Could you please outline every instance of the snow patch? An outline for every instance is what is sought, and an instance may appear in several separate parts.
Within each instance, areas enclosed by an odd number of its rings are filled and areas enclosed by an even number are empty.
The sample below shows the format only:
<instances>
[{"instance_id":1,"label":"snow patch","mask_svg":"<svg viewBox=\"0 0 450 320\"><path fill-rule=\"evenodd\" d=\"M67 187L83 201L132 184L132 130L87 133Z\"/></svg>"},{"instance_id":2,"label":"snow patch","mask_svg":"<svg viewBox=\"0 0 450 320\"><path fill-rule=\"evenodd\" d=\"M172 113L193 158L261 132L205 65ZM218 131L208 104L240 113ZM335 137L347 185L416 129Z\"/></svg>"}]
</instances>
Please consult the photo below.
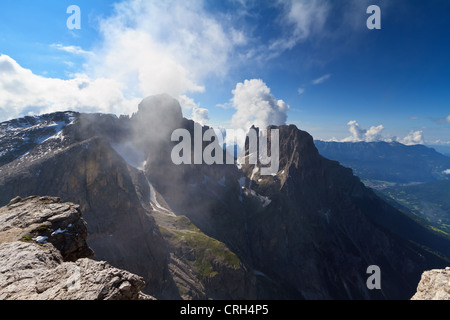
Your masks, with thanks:
<instances>
[{"instance_id":1,"label":"snow patch","mask_svg":"<svg viewBox=\"0 0 450 320\"><path fill-rule=\"evenodd\" d=\"M54 231L51 235L51 236L55 236L55 235L67 232L67 229L61 230L63 229L59 228L58 229Z\"/></svg>"},{"instance_id":2,"label":"snow patch","mask_svg":"<svg viewBox=\"0 0 450 320\"><path fill-rule=\"evenodd\" d=\"M250 191L251 195L255 197L260 201L263 208L267 207L267 206L273 201L266 196L263 196L257 193L253 190L250 189Z\"/></svg>"},{"instance_id":3,"label":"snow patch","mask_svg":"<svg viewBox=\"0 0 450 320\"><path fill-rule=\"evenodd\" d=\"M171 216L175 216L175 214L169 210L163 207L158 201L156 197L156 192L153 186L146 176L146 178L150 189L150 204L155 210L154 206L161 211L161 210L165 213Z\"/></svg>"},{"instance_id":4,"label":"snow patch","mask_svg":"<svg viewBox=\"0 0 450 320\"><path fill-rule=\"evenodd\" d=\"M36 141L37 144L40 144L49 140L56 139L60 139L62 142L64 138L62 131L67 125L66 122L62 121L56 122L58 123L53 122L46 126L46 128L50 128L54 129L53 134L43 136L38 138Z\"/></svg>"},{"instance_id":5,"label":"snow patch","mask_svg":"<svg viewBox=\"0 0 450 320\"><path fill-rule=\"evenodd\" d=\"M48 237L44 236L39 236L35 238L32 238L32 240L38 243L44 244L48 242L47 241Z\"/></svg>"}]
</instances>

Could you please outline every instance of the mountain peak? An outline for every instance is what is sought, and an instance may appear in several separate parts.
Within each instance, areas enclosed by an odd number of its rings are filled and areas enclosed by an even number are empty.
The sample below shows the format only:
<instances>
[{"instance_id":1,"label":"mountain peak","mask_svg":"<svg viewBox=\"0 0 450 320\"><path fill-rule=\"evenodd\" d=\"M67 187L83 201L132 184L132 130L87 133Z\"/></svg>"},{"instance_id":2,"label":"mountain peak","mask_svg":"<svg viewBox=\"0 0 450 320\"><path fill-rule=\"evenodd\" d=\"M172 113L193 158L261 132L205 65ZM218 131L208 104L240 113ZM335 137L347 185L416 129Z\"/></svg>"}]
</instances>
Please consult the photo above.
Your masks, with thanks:
<instances>
[{"instance_id":1,"label":"mountain peak","mask_svg":"<svg viewBox=\"0 0 450 320\"><path fill-rule=\"evenodd\" d=\"M172 118L181 120L182 116L182 110L180 105L178 101L168 94L162 94L149 96L142 100L138 107L138 114L143 115L147 118L149 117L152 119L158 120L161 118Z\"/></svg>"}]
</instances>

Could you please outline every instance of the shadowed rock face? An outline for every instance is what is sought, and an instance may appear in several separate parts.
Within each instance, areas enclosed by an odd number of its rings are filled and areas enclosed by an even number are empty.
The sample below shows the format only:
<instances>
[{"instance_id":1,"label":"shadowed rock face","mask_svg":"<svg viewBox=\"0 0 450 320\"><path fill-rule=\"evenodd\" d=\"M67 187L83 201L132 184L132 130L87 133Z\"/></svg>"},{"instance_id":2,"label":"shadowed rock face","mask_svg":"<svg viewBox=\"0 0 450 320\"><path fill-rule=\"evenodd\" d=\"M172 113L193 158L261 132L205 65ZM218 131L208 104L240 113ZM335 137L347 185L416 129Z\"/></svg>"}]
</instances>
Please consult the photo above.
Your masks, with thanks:
<instances>
[{"instance_id":1,"label":"shadowed rock face","mask_svg":"<svg viewBox=\"0 0 450 320\"><path fill-rule=\"evenodd\" d=\"M86 222L82 219L79 206L72 203L62 203L58 197L35 197L23 199L16 197L6 206L0 209L0 300L106 300L148 299L152 297L141 294L141 290L145 284L142 278L123 270L112 267L106 262L89 259L94 253L86 244L87 229Z\"/></svg>"},{"instance_id":2,"label":"shadowed rock face","mask_svg":"<svg viewBox=\"0 0 450 320\"><path fill-rule=\"evenodd\" d=\"M294 126L281 126L276 128L280 130L280 168L278 174L271 176L262 176L258 167L244 164L240 170L235 166L175 166L168 161L160 172L147 165L146 172L176 213L183 213L208 235L221 241L230 247L256 276L255 287L257 297L272 297L292 299L407 299L412 293L421 273L427 265L441 265L445 262L412 244L409 237L416 241L414 233L425 235L427 231L382 201L355 176L351 170L320 156L310 135ZM383 290L369 290L366 285L367 269L371 265L379 265L383 273ZM428 246L436 245L435 249L448 241L430 236ZM176 172L174 179L166 178Z\"/></svg>"},{"instance_id":3,"label":"shadowed rock face","mask_svg":"<svg viewBox=\"0 0 450 320\"><path fill-rule=\"evenodd\" d=\"M18 195L24 197L36 194L57 196L64 200L79 204L84 217L88 224L88 244L95 251L94 260L107 260L111 265L140 275L146 280L146 292L152 294L163 292L167 282L167 263L164 242L154 221L141 206L133 181L133 168L129 168L125 161L117 154L103 138L95 137L79 142L75 142L60 150L43 156L33 161L22 160L22 165L14 167L17 161L9 164L10 168L0 172L1 203L7 203L6 197L12 198ZM77 135L73 132L68 132L66 140ZM76 132L80 127L70 128Z\"/></svg>"}]
</instances>

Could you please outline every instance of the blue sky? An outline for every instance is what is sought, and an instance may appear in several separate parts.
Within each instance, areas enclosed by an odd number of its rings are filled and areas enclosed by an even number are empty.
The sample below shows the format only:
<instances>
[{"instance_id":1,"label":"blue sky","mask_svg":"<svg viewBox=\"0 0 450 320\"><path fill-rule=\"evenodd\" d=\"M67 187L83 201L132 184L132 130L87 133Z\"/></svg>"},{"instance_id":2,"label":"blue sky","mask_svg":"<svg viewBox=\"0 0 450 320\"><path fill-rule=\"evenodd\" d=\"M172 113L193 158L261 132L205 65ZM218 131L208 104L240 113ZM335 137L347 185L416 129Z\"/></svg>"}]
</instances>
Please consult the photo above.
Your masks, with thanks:
<instances>
[{"instance_id":1,"label":"blue sky","mask_svg":"<svg viewBox=\"0 0 450 320\"><path fill-rule=\"evenodd\" d=\"M2 0L0 7L0 121L29 114L71 109L87 112L133 113L141 99L148 95L167 92L180 100L185 115L203 123L218 127L244 127L254 122L258 125L292 123L312 134L316 139L347 141L396 140L405 143L450 144L450 2L446 0L304 0L269 1L259 0L216 0L160 1L54 0L48 1ZM369 30L366 25L368 5L378 5L381 10L381 30ZM65 24L70 15L66 11L71 4L81 8L81 30L69 30Z\"/></svg>"}]
</instances>

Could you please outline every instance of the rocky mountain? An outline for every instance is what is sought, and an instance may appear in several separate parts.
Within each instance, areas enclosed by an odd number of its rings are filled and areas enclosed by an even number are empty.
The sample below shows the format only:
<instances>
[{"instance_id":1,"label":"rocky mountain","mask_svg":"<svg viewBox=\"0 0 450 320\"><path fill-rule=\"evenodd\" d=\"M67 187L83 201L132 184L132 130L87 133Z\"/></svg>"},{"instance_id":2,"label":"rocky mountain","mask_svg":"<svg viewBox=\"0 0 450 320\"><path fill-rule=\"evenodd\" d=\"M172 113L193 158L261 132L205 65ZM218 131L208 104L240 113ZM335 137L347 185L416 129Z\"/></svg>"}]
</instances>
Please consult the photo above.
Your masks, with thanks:
<instances>
[{"instance_id":1,"label":"rocky mountain","mask_svg":"<svg viewBox=\"0 0 450 320\"><path fill-rule=\"evenodd\" d=\"M7 206L0 208L0 300L127 300L152 299L140 291L144 287L145 283L141 277L113 267L104 261L95 261L91 259L93 252L86 243L87 227L78 206L72 203L62 203L59 198L34 196L23 199L18 197L11 200Z\"/></svg>"},{"instance_id":2,"label":"rocky mountain","mask_svg":"<svg viewBox=\"0 0 450 320\"><path fill-rule=\"evenodd\" d=\"M397 142L328 142L316 140L315 144L318 149L320 154L330 159L338 161L343 165L354 170L355 175L366 181L370 186L383 187L388 187L394 185L429 182L446 179L449 177L445 172L450 166L450 157L444 155L438 152L434 149L423 145L417 145L407 146Z\"/></svg>"},{"instance_id":3,"label":"rocky mountain","mask_svg":"<svg viewBox=\"0 0 450 320\"><path fill-rule=\"evenodd\" d=\"M174 129L185 129L193 136L208 129L182 117L180 104L166 94L145 98L131 117L99 114L79 114L67 112L1 123L2 145L8 146L0 155L0 205L6 205L15 196L51 195L80 205L88 230L87 242L94 252L93 259L108 261L112 266L129 271L142 277L146 284L142 291L159 299L410 299L424 270L445 267L450 256L448 240L425 228L382 200L371 190L364 186L351 170L320 155L310 135L294 126L271 127L279 130L280 154L279 171L271 176L261 175L261 164L189 164L175 165L171 160L171 152L178 142L170 140ZM366 284L369 265L378 265L382 273L382 290L370 290ZM201 138L202 151L209 145ZM59 116L64 125L55 126ZM191 151L197 148L193 137Z\"/></svg>"}]
</instances>

